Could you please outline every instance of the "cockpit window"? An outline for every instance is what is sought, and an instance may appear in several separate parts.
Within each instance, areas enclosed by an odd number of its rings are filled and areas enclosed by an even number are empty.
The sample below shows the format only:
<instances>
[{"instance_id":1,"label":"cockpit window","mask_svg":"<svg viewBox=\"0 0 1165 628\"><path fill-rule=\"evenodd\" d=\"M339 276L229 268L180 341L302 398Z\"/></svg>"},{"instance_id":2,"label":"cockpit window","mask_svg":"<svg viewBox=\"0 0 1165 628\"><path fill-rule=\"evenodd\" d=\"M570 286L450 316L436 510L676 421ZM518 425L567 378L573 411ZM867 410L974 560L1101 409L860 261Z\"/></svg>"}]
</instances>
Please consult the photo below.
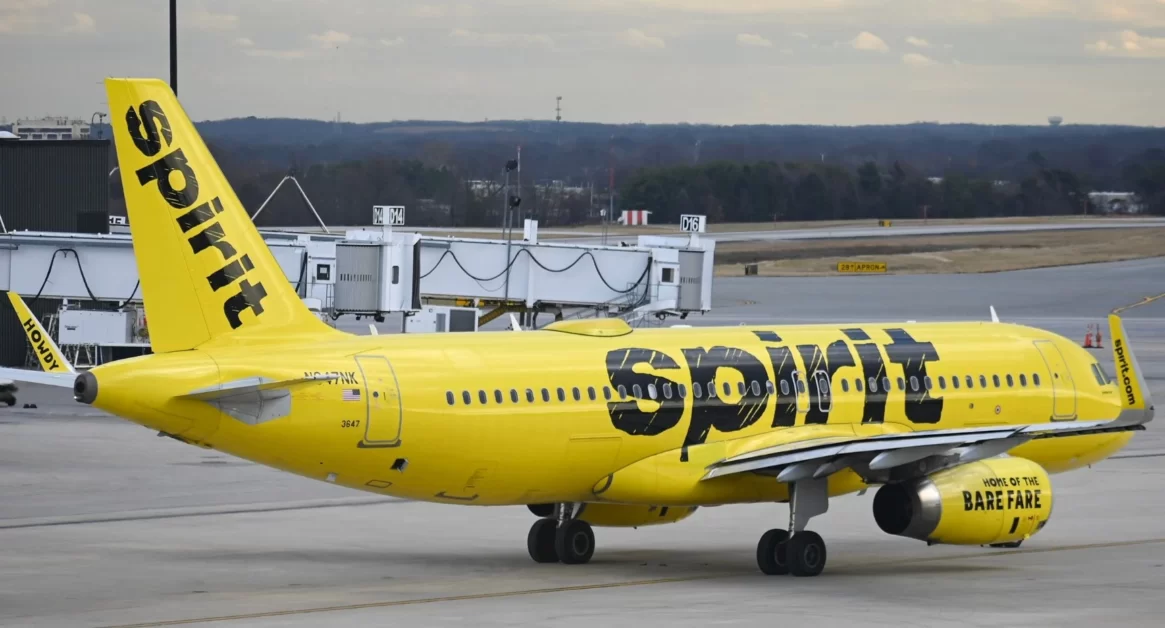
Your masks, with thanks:
<instances>
[{"instance_id":1,"label":"cockpit window","mask_svg":"<svg viewBox=\"0 0 1165 628\"><path fill-rule=\"evenodd\" d=\"M1092 370L1095 378L1100 385L1106 385L1110 383L1109 379L1101 367L1097 362L1092 365Z\"/></svg>"}]
</instances>

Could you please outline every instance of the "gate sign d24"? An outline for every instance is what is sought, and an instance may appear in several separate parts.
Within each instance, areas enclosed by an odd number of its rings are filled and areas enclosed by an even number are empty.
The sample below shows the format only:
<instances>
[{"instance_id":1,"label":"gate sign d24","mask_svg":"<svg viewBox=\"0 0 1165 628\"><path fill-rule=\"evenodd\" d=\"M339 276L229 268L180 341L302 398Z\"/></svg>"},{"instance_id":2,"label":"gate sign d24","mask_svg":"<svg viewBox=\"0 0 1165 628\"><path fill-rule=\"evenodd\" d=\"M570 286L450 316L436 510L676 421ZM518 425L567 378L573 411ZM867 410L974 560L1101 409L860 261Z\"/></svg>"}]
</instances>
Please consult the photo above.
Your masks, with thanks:
<instances>
[{"instance_id":1,"label":"gate sign d24","mask_svg":"<svg viewBox=\"0 0 1165 628\"><path fill-rule=\"evenodd\" d=\"M373 226L403 226L405 223L405 206L373 206Z\"/></svg>"},{"instance_id":2,"label":"gate sign d24","mask_svg":"<svg viewBox=\"0 0 1165 628\"><path fill-rule=\"evenodd\" d=\"M683 232L696 232L701 233L705 232L706 220L706 215L681 215L680 225Z\"/></svg>"}]
</instances>

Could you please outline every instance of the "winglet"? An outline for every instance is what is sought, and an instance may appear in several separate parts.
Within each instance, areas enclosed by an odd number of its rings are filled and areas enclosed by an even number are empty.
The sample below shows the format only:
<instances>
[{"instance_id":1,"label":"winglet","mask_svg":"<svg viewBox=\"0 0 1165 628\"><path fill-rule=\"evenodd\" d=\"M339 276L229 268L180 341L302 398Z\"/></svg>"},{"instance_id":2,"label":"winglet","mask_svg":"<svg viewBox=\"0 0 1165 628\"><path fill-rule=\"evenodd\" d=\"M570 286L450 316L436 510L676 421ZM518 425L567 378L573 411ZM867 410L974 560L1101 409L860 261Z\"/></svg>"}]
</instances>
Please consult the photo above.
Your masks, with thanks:
<instances>
[{"instance_id":1,"label":"winglet","mask_svg":"<svg viewBox=\"0 0 1165 628\"><path fill-rule=\"evenodd\" d=\"M1127 335L1120 317L1116 314L1109 314L1110 334L1113 348L1116 382L1120 395L1122 410L1118 421L1139 424L1149 423L1154 415L1154 408L1150 392L1136 359L1127 341Z\"/></svg>"},{"instance_id":2,"label":"winglet","mask_svg":"<svg viewBox=\"0 0 1165 628\"><path fill-rule=\"evenodd\" d=\"M521 327L517 318L513 313L509 314L511 321L513 331L522 331Z\"/></svg>"},{"instance_id":3,"label":"winglet","mask_svg":"<svg viewBox=\"0 0 1165 628\"><path fill-rule=\"evenodd\" d=\"M65 358L51 336L45 329L17 293L9 291L8 296L37 357L44 371L50 373L75 373L74 368Z\"/></svg>"},{"instance_id":4,"label":"winglet","mask_svg":"<svg viewBox=\"0 0 1165 628\"><path fill-rule=\"evenodd\" d=\"M994 307L989 305L991 317L993 323L999 323L1000 321L998 317Z\"/></svg>"}]
</instances>

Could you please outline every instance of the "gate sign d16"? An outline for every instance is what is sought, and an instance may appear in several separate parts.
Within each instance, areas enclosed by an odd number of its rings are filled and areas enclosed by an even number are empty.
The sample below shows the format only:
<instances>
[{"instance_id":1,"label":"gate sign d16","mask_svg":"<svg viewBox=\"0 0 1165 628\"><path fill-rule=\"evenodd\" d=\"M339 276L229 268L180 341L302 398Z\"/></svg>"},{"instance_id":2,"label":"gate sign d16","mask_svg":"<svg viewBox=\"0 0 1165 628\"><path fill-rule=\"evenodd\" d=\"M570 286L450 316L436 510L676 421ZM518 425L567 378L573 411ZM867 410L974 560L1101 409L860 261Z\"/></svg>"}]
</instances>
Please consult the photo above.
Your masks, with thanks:
<instances>
[{"instance_id":1,"label":"gate sign d16","mask_svg":"<svg viewBox=\"0 0 1165 628\"><path fill-rule=\"evenodd\" d=\"M373 225L378 226L403 226L405 223L405 206L373 206Z\"/></svg>"},{"instance_id":2,"label":"gate sign d16","mask_svg":"<svg viewBox=\"0 0 1165 628\"><path fill-rule=\"evenodd\" d=\"M680 225L683 232L695 232L702 233L705 231L706 219L706 215L681 215Z\"/></svg>"}]
</instances>

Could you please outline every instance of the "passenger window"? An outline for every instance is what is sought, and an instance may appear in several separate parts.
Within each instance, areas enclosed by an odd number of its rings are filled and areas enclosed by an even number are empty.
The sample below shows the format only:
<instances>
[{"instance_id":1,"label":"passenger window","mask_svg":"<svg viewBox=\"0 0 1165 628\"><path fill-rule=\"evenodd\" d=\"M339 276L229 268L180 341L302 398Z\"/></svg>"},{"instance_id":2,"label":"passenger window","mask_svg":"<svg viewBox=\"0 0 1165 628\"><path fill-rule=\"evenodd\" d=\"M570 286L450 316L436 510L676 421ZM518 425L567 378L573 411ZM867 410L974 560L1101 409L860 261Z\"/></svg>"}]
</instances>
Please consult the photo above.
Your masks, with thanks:
<instances>
[{"instance_id":1,"label":"passenger window","mask_svg":"<svg viewBox=\"0 0 1165 628\"><path fill-rule=\"evenodd\" d=\"M551 399L549 391L547 388L543 388L541 392L542 392L542 397L544 402L550 402Z\"/></svg>"},{"instance_id":2,"label":"passenger window","mask_svg":"<svg viewBox=\"0 0 1165 628\"><path fill-rule=\"evenodd\" d=\"M494 394L496 403L500 404L503 403L503 394L500 390L496 389Z\"/></svg>"},{"instance_id":3,"label":"passenger window","mask_svg":"<svg viewBox=\"0 0 1165 628\"><path fill-rule=\"evenodd\" d=\"M663 384L662 389L663 395L665 399L672 399L673 394L671 382Z\"/></svg>"},{"instance_id":4,"label":"passenger window","mask_svg":"<svg viewBox=\"0 0 1165 628\"><path fill-rule=\"evenodd\" d=\"M466 405L470 405L471 403L471 395L469 391L463 391L462 395L464 404Z\"/></svg>"},{"instance_id":5,"label":"passenger window","mask_svg":"<svg viewBox=\"0 0 1165 628\"><path fill-rule=\"evenodd\" d=\"M759 382L754 379L751 384L751 391L754 397L759 397L761 393L761 388Z\"/></svg>"},{"instance_id":6,"label":"passenger window","mask_svg":"<svg viewBox=\"0 0 1165 628\"><path fill-rule=\"evenodd\" d=\"M773 395L777 393L774 385L771 380L767 380L765 386L767 391L769 395Z\"/></svg>"},{"instance_id":7,"label":"passenger window","mask_svg":"<svg viewBox=\"0 0 1165 628\"><path fill-rule=\"evenodd\" d=\"M905 381L902 377L898 377L897 380L898 390L903 391L906 389Z\"/></svg>"},{"instance_id":8,"label":"passenger window","mask_svg":"<svg viewBox=\"0 0 1165 628\"><path fill-rule=\"evenodd\" d=\"M510 394L511 399L513 403L518 403L519 401L519 394L517 390L515 389L511 389Z\"/></svg>"},{"instance_id":9,"label":"passenger window","mask_svg":"<svg viewBox=\"0 0 1165 628\"><path fill-rule=\"evenodd\" d=\"M918 380L916 376L911 376L909 380L911 390L914 392L918 392L919 388L919 384Z\"/></svg>"},{"instance_id":10,"label":"passenger window","mask_svg":"<svg viewBox=\"0 0 1165 628\"><path fill-rule=\"evenodd\" d=\"M983 388L987 388L987 383L986 376L981 374L979 377L980 387Z\"/></svg>"},{"instance_id":11,"label":"passenger window","mask_svg":"<svg viewBox=\"0 0 1165 628\"><path fill-rule=\"evenodd\" d=\"M738 394L743 397L746 393L746 386L745 382L741 381L743 382L738 383Z\"/></svg>"},{"instance_id":12,"label":"passenger window","mask_svg":"<svg viewBox=\"0 0 1165 628\"><path fill-rule=\"evenodd\" d=\"M678 394L679 398L684 399L687 397L687 389L685 385L681 383L682 384L677 384Z\"/></svg>"},{"instance_id":13,"label":"passenger window","mask_svg":"<svg viewBox=\"0 0 1165 628\"><path fill-rule=\"evenodd\" d=\"M1021 387L1026 387L1027 385L1027 380L1026 375L1021 373L1019 376L1019 382Z\"/></svg>"},{"instance_id":14,"label":"passenger window","mask_svg":"<svg viewBox=\"0 0 1165 628\"><path fill-rule=\"evenodd\" d=\"M703 397L703 388L699 382L693 382L693 393L695 398L699 399Z\"/></svg>"},{"instance_id":15,"label":"passenger window","mask_svg":"<svg viewBox=\"0 0 1165 628\"><path fill-rule=\"evenodd\" d=\"M588 387L588 396L591 401L593 401L597 399L596 392L594 388L595 387Z\"/></svg>"},{"instance_id":16,"label":"passenger window","mask_svg":"<svg viewBox=\"0 0 1165 628\"><path fill-rule=\"evenodd\" d=\"M566 398L565 390L559 386L557 389L557 397L560 402L565 402Z\"/></svg>"},{"instance_id":17,"label":"passenger window","mask_svg":"<svg viewBox=\"0 0 1165 628\"><path fill-rule=\"evenodd\" d=\"M575 401L580 401L581 399L581 393L578 387L573 387L572 390L572 394Z\"/></svg>"},{"instance_id":18,"label":"passenger window","mask_svg":"<svg viewBox=\"0 0 1165 628\"><path fill-rule=\"evenodd\" d=\"M487 404L487 400L488 398L487 393L483 390L479 390L479 394L478 396L481 404Z\"/></svg>"},{"instance_id":19,"label":"passenger window","mask_svg":"<svg viewBox=\"0 0 1165 628\"><path fill-rule=\"evenodd\" d=\"M731 387L729 383L725 382L722 385L725 396L731 396ZM743 395L743 385L741 385L741 392Z\"/></svg>"},{"instance_id":20,"label":"passenger window","mask_svg":"<svg viewBox=\"0 0 1165 628\"><path fill-rule=\"evenodd\" d=\"M447 391L446 396L447 401L448 405L452 406L455 402L455 398L453 393L451 392L453 391Z\"/></svg>"},{"instance_id":21,"label":"passenger window","mask_svg":"<svg viewBox=\"0 0 1165 628\"><path fill-rule=\"evenodd\" d=\"M1042 384L1041 383L1039 375L1034 373L1032 379L1034 386L1038 387Z\"/></svg>"},{"instance_id":22,"label":"passenger window","mask_svg":"<svg viewBox=\"0 0 1165 628\"><path fill-rule=\"evenodd\" d=\"M535 392L531 389L526 389L526 398L529 403L533 403L535 400Z\"/></svg>"},{"instance_id":23,"label":"passenger window","mask_svg":"<svg viewBox=\"0 0 1165 628\"><path fill-rule=\"evenodd\" d=\"M998 375L994 375L992 376L994 387L996 388L1000 388L1001 384L1000 379Z\"/></svg>"},{"instance_id":24,"label":"passenger window","mask_svg":"<svg viewBox=\"0 0 1165 628\"><path fill-rule=\"evenodd\" d=\"M634 398L639 398L639 399L643 398L643 394L641 386L638 384L634 384L632 388Z\"/></svg>"},{"instance_id":25,"label":"passenger window","mask_svg":"<svg viewBox=\"0 0 1165 628\"><path fill-rule=\"evenodd\" d=\"M787 380L780 380L780 390L783 395L790 395L790 388L789 384Z\"/></svg>"},{"instance_id":26,"label":"passenger window","mask_svg":"<svg viewBox=\"0 0 1165 628\"><path fill-rule=\"evenodd\" d=\"M647 385L648 397L653 400L657 399L658 397L657 389L654 383Z\"/></svg>"},{"instance_id":27,"label":"passenger window","mask_svg":"<svg viewBox=\"0 0 1165 628\"><path fill-rule=\"evenodd\" d=\"M798 379L796 382L797 390L799 394L805 392L806 388L804 381Z\"/></svg>"},{"instance_id":28,"label":"passenger window","mask_svg":"<svg viewBox=\"0 0 1165 628\"><path fill-rule=\"evenodd\" d=\"M717 393L714 381L709 381L707 385L707 394L709 399L717 398Z\"/></svg>"},{"instance_id":29,"label":"passenger window","mask_svg":"<svg viewBox=\"0 0 1165 628\"><path fill-rule=\"evenodd\" d=\"M1007 384L1009 388L1010 388L1014 387L1014 380L1012 375L1007 373L1006 378Z\"/></svg>"},{"instance_id":30,"label":"passenger window","mask_svg":"<svg viewBox=\"0 0 1165 628\"><path fill-rule=\"evenodd\" d=\"M873 393L877 393L878 391L877 379L871 376L868 380L869 388L869 392Z\"/></svg>"},{"instance_id":31,"label":"passenger window","mask_svg":"<svg viewBox=\"0 0 1165 628\"><path fill-rule=\"evenodd\" d=\"M971 390L974 386L974 381L972 376L968 374L965 378L966 387Z\"/></svg>"},{"instance_id":32,"label":"passenger window","mask_svg":"<svg viewBox=\"0 0 1165 628\"><path fill-rule=\"evenodd\" d=\"M842 378L841 383L842 391L845 392L849 392L850 387L849 386L848 380Z\"/></svg>"},{"instance_id":33,"label":"passenger window","mask_svg":"<svg viewBox=\"0 0 1165 628\"><path fill-rule=\"evenodd\" d=\"M952 385L954 389L959 389L960 387L960 380L958 376L954 376L951 380Z\"/></svg>"},{"instance_id":34,"label":"passenger window","mask_svg":"<svg viewBox=\"0 0 1165 628\"><path fill-rule=\"evenodd\" d=\"M625 400L627 397L627 393L626 389L624 385L618 385L617 389L620 399Z\"/></svg>"},{"instance_id":35,"label":"passenger window","mask_svg":"<svg viewBox=\"0 0 1165 628\"><path fill-rule=\"evenodd\" d=\"M854 381L855 389L858 393L863 391L863 383L861 379L856 377Z\"/></svg>"},{"instance_id":36,"label":"passenger window","mask_svg":"<svg viewBox=\"0 0 1165 628\"><path fill-rule=\"evenodd\" d=\"M608 401L612 399L612 394L611 390L608 386L604 386L602 390L603 390L604 399Z\"/></svg>"},{"instance_id":37,"label":"passenger window","mask_svg":"<svg viewBox=\"0 0 1165 628\"><path fill-rule=\"evenodd\" d=\"M885 392L889 392L892 390L892 386L890 378L886 377L883 377L882 382L882 387Z\"/></svg>"},{"instance_id":38,"label":"passenger window","mask_svg":"<svg viewBox=\"0 0 1165 628\"><path fill-rule=\"evenodd\" d=\"M931 377L927 376L924 379L924 381L925 389L929 391L933 389L933 383Z\"/></svg>"},{"instance_id":39,"label":"passenger window","mask_svg":"<svg viewBox=\"0 0 1165 628\"><path fill-rule=\"evenodd\" d=\"M938 379L939 388L945 390L946 388L946 381L944 376L939 376Z\"/></svg>"}]
</instances>

